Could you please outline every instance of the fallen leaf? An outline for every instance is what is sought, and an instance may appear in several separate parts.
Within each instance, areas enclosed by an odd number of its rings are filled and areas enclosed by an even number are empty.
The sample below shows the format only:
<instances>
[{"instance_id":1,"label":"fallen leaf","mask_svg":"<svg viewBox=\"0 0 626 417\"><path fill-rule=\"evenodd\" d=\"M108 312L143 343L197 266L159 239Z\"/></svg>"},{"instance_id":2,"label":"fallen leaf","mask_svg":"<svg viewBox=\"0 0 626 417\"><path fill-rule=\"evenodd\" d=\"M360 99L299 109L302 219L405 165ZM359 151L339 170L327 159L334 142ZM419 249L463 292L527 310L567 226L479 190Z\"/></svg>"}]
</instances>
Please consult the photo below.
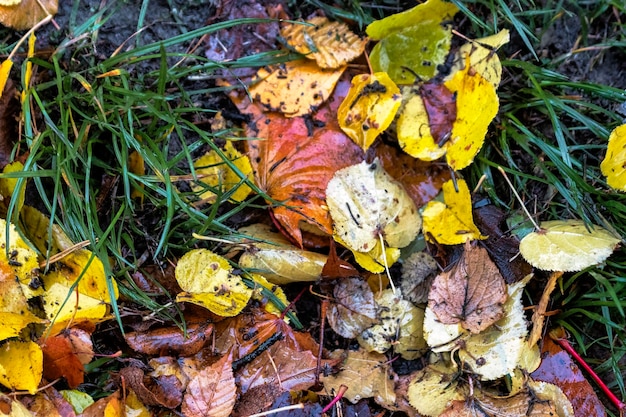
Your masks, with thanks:
<instances>
[{"instance_id":1,"label":"fallen leaf","mask_svg":"<svg viewBox=\"0 0 626 417\"><path fill-rule=\"evenodd\" d=\"M48 380L55 380L62 377L66 379L68 386L72 389L76 388L84 382L84 371L83 364L80 360L70 339L64 334L48 337L43 342L41 346L43 354L43 376Z\"/></svg>"},{"instance_id":2,"label":"fallen leaf","mask_svg":"<svg viewBox=\"0 0 626 417\"><path fill-rule=\"evenodd\" d=\"M283 311L276 303L268 299L261 289L265 289L270 292L286 307L289 303L285 294L282 288L268 281L263 275L257 274L250 274L249 276L255 284L255 288L253 290L252 299L257 300L263 306L266 311L282 318Z\"/></svg>"},{"instance_id":3,"label":"fallen leaf","mask_svg":"<svg viewBox=\"0 0 626 417\"><path fill-rule=\"evenodd\" d=\"M527 234L521 241L519 249L524 259L537 268L549 271L561 271L565 272L578 271L600 263L610 256L620 241L613 234L597 225L589 225L589 230L583 221L577 220L555 220L540 223L541 230Z\"/></svg>"},{"instance_id":4,"label":"fallen leaf","mask_svg":"<svg viewBox=\"0 0 626 417\"><path fill-rule=\"evenodd\" d=\"M466 395L466 388L459 384L459 379L455 377L458 371L452 364L441 361L434 364L430 364L423 369L417 372L408 389L407 395L410 403L420 414L427 416L438 416L454 401L459 401L464 399Z\"/></svg>"},{"instance_id":5,"label":"fallen leaf","mask_svg":"<svg viewBox=\"0 0 626 417\"><path fill-rule=\"evenodd\" d=\"M201 416L226 417L230 415L235 403L237 392L232 367L232 355L226 355L216 362L210 367L203 369L189 382L183 399L181 411L186 416L192 417Z\"/></svg>"},{"instance_id":6,"label":"fallen leaf","mask_svg":"<svg viewBox=\"0 0 626 417\"><path fill-rule=\"evenodd\" d=\"M329 98L346 67L340 67L336 69L322 69L314 62L306 60L291 61L280 65L269 72L264 69L259 70L256 77L260 80L248 88L253 101L260 104L266 111L279 112L290 118L310 114Z\"/></svg>"},{"instance_id":7,"label":"fallen leaf","mask_svg":"<svg viewBox=\"0 0 626 417\"><path fill-rule=\"evenodd\" d=\"M124 417L125 408L121 397L121 393L119 390L106 397L100 399L85 409L81 416L82 417Z\"/></svg>"},{"instance_id":8,"label":"fallen leaf","mask_svg":"<svg viewBox=\"0 0 626 417\"><path fill-rule=\"evenodd\" d=\"M337 116L341 129L357 144L365 151L373 144L378 135L387 129L393 120L401 103L400 90L384 71L371 74L363 74L355 76L352 80L350 90L339 107Z\"/></svg>"},{"instance_id":9,"label":"fallen leaf","mask_svg":"<svg viewBox=\"0 0 626 417\"><path fill-rule=\"evenodd\" d=\"M460 47L455 54L456 57L450 70L450 74L463 69L468 62L469 57L469 66L489 82L496 88L499 86L501 80L502 68L499 58L496 52L499 48L509 42L510 38L509 30L504 29L493 35L473 40L471 40Z\"/></svg>"},{"instance_id":10,"label":"fallen leaf","mask_svg":"<svg viewBox=\"0 0 626 417\"><path fill-rule=\"evenodd\" d=\"M252 190L232 168L225 162L224 157L229 160L240 173L250 180L252 180L252 168L249 160L247 156L242 154L233 146L232 141L227 141L224 146L223 155L218 154L216 150L211 150L201 157L194 161L195 174L199 177L198 184L192 186L192 190L197 192L208 188L210 189L199 194L199 198L208 203L214 203L217 199L219 193L220 196L233 190L229 195L229 200L236 202L240 202L246 199ZM217 194L210 190L217 190Z\"/></svg>"},{"instance_id":11,"label":"fallen leaf","mask_svg":"<svg viewBox=\"0 0 626 417\"><path fill-rule=\"evenodd\" d=\"M0 3L0 23L5 26L18 30L22 30L29 29L49 15L53 15L57 13L58 5L58 0L22 0L17 2L13 1L6 5L6 2Z\"/></svg>"},{"instance_id":12,"label":"fallen leaf","mask_svg":"<svg viewBox=\"0 0 626 417\"><path fill-rule=\"evenodd\" d=\"M322 270L321 275L322 279L352 278L360 276L359 272L349 263L343 260L337 255L335 241L331 239L330 242L330 249L328 258Z\"/></svg>"},{"instance_id":13,"label":"fallen leaf","mask_svg":"<svg viewBox=\"0 0 626 417\"><path fill-rule=\"evenodd\" d=\"M405 259L402 265L402 279L400 285L401 290L404 298L415 304L421 304L428 302L428 295L433 281L438 270L438 265L434 258L430 255L424 252L415 252Z\"/></svg>"},{"instance_id":14,"label":"fallen leaf","mask_svg":"<svg viewBox=\"0 0 626 417\"><path fill-rule=\"evenodd\" d=\"M350 62L362 54L368 39L362 39L352 32L345 23L337 22L331 22L325 17L318 16L307 20L305 24L285 23L281 30L281 35L286 42L298 52L315 61L320 68L339 68Z\"/></svg>"},{"instance_id":15,"label":"fallen leaf","mask_svg":"<svg viewBox=\"0 0 626 417\"><path fill-rule=\"evenodd\" d=\"M247 304L252 294L252 290L247 287L240 276L232 274L232 268L227 260L206 249L196 249L188 252L179 259L175 271L176 279L183 291L177 295L176 302L190 302L204 307L218 315L228 317L238 315Z\"/></svg>"},{"instance_id":16,"label":"fallen leaf","mask_svg":"<svg viewBox=\"0 0 626 417\"><path fill-rule=\"evenodd\" d=\"M467 184L463 179L457 179L456 183L459 191L455 190L454 182L450 180L443 184L443 195L445 204L438 201L431 201L423 210L422 215L424 223L423 228L423 232L427 240L431 242L435 241L441 244L448 245L460 244L475 239L485 239L475 225L473 219L471 198Z\"/></svg>"},{"instance_id":17,"label":"fallen leaf","mask_svg":"<svg viewBox=\"0 0 626 417\"><path fill-rule=\"evenodd\" d=\"M18 182L19 178L15 177L15 178L10 177L11 174L15 174L24 171L24 167L22 163L18 161L8 163L2 170L2 173L7 175L7 177L0 178L0 196L3 198L0 201L0 216L7 218L9 206L12 202L14 204L13 209L13 213L19 213L24 205L25 193L25 185L24 181L19 189L17 189L20 182Z\"/></svg>"},{"instance_id":18,"label":"fallen leaf","mask_svg":"<svg viewBox=\"0 0 626 417\"><path fill-rule=\"evenodd\" d=\"M413 202L402 186L386 173L376 159L373 163L364 162L342 169L335 174L329 183L326 192L328 209L332 217L335 232L347 246L351 250L359 252L369 252L379 243L381 238L392 248L402 248L411 243L420 231L421 219Z\"/></svg>"},{"instance_id":19,"label":"fallen leaf","mask_svg":"<svg viewBox=\"0 0 626 417\"><path fill-rule=\"evenodd\" d=\"M124 416L129 417L150 417L153 415L143 403L139 399L136 393L132 390L128 390L125 397L124 406Z\"/></svg>"},{"instance_id":20,"label":"fallen leaf","mask_svg":"<svg viewBox=\"0 0 626 417\"><path fill-rule=\"evenodd\" d=\"M65 400L71 405L72 411L75 411L75 415L80 414L89 406L94 403L93 398L88 394L84 392L77 390L63 390L59 392Z\"/></svg>"},{"instance_id":21,"label":"fallen leaf","mask_svg":"<svg viewBox=\"0 0 626 417\"><path fill-rule=\"evenodd\" d=\"M13 162L12 153L15 140L19 137L18 132L18 115L21 109L16 90L15 85L8 77L12 66L12 61L6 60L0 64L0 169L3 169L8 163Z\"/></svg>"},{"instance_id":22,"label":"fallen leaf","mask_svg":"<svg viewBox=\"0 0 626 417\"><path fill-rule=\"evenodd\" d=\"M476 334L484 330L500 319L504 315L503 304L507 300L506 285L496 266L491 260L486 250L479 246L474 246L467 241L462 258L450 269L438 275L433 282L428 299L428 306L433 310L439 321L445 324L451 324L460 323L462 327Z\"/></svg>"},{"instance_id":23,"label":"fallen leaf","mask_svg":"<svg viewBox=\"0 0 626 417\"><path fill-rule=\"evenodd\" d=\"M22 390L27 391L31 394L35 394L41 380L43 371L43 356L41 348L35 343L31 341L25 342L14 340L8 340L0 348L0 384L12 390Z\"/></svg>"},{"instance_id":24,"label":"fallen leaf","mask_svg":"<svg viewBox=\"0 0 626 417\"><path fill-rule=\"evenodd\" d=\"M416 75L424 81L434 76L438 66L444 63L449 50L452 36L449 22L459 9L454 4L439 0L430 0L408 10L371 23L367 28L367 33L372 39L379 40L369 55L372 67L375 72L387 72L392 79L398 84L413 84L416 80Z\"/></svg>"},{"instance_id":25,"label":"fallen leaf","mask_svg":"<svg viewBox=\"0 0 626 417\"><path fill-rule=\"evenodd\" d=\"M626 191L626 168L623 163L626 159L626 123L615 128L611 133L609 137L606 154L600 166L602 174L606 176L608 185L617 190L622 191Z\"/></svg>"},{"instance_id":26,"label":"fallen leaf","mask_svg":"<svg viewBox=\"0 0 626 417\"><path fill-rule=\"evenodd\" d=\"M143 354L153 356L177 355L184 356L192 356L201 350L207 342L213 331L213 326L210 324L189 324L185 330L175 326L139 332L131 332L125 333L125 340L132 349Z\"/></svg>"},{"instance_id":27,"label":"fallen leaf","mask_svg":"<svg viewBox=\"0 0 626 417\"><path fill-rule=\"evenodd\" d=\"M346 338L356 338L361 332L374 325L377 321L377 311L374 296L366 281L359 278L347 278L337 281L333 289L333 297L327 315L328 321L332 329L338 334Z\"/></svg>"},{"instance_id":28,"label":"fallen leaf","mask_svg":"<svg viewBox=\"0 0 626 417\"><path fill-rule=\"evenodd\" d=\"M160 406L171 409L178 407L181 403L183 398L182 391L183 387L179 379L173 375L144 375L144 371L136 367L130 366L121 369L119 373L122 383L129 386L138 397L142 404L153 406Z\"/></svg>"},{"instance_id":29,"label":"fallen leaf","mask_svg":"<svg viewBox=\"0 0 626 417\"><path fill-rule=\"evenodd\" d=\"M2 395L0 398L0 412L3 416L14 417L33 417L35 416L23 403L16 399L12 399L7 396ZM47 410L50 417L55 417L60 416L53 408Z\"/></svg>"}]
</instances>

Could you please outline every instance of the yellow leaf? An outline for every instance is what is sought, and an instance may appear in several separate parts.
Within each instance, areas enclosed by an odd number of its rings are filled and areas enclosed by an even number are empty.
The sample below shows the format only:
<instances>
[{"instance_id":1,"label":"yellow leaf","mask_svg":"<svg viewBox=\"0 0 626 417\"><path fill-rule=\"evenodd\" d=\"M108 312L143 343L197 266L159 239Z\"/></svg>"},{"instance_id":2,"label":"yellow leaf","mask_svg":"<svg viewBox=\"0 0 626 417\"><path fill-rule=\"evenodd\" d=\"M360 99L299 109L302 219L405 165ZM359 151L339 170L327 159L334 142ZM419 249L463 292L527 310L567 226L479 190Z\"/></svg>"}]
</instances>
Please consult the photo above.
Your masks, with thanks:
<instances>
[{"instance_id":1,"label":"yellow leaf","mask_svg":"<svg viewBox=\"0 0 626 417\"><path fill-rule=\"evenodd\" d=\"M141 177L145 175L145 162L141 154L134 149L128 156L128 166L129 172L136 176ZM133 187L131 193L131 199L140 199L141 203L143 203L144 192L143 194L144 184L142 183L133 183Z\"/></svg>"},{"instance_id":2,"label":"yellow leaf","mask_svg":"<svg viewBox=\"0 0 626 417\"><path fill-rule=\"evenodd\" d=\"M366 31L369 37L376 40L382 39L406 27L413 25L418 21L425 20L433 20L440 21L442 16L448 16L453 15L459 10L453 3L440 0L429 0L404 12L391 15L383 19L375 21L368 25Z\"/></svg>"},{"instance_id":3,"label":"yellow leaf","mask_svg":"<svg viewBox=\"0 0 626 417\"><path fill-rule=\"evenodd\" d=\"M250 276L258 286L258 287L253 290L252 298L264 304L264 307L267 312L280 316L282 315L282 311L272 302L266 299L262 293L261 286L272 292L286 307L289 303L282 289L278 286L269 282L265 277L259 274L250 274Z\"/></svg>"},{"instance_id":4,"label":"yellow leaf","mask_svg":"<svg viewBox=\"0 0 626 417\"><path fill-rule=\"evenodd\" d=\"M502 69L498 55L495 53L500 47L509 42L510 38L508 29L504 29L493 35L468 42L461 46L457 52L453 66L451 68L451 74L461 70L468 64L468 57L470 67L479 74L496 88L500 85Z\"/></svg>"},{"instance_id":5,"label":"yellow leaf","mask_svg":"<svg viewBox=\"0 0 626 417\"><path fill-rule=\"evenodd\" d=\"M401 103L401 95L399 89L386 73L379 72L372 75L368 74L357 75L352 79L350 90L338 109L338 119L341 129L357 144L367 151L379 134L389 127Z\"/></svg>"},{"instance_id":6,"label":"yellow leaf","mask_svg":"<svg viewBox=\"0 0 626 417\"><path fill-rule=\"evenodd\" d=\"M241 179L236 172L232 170L216 152L212 150L194 162L194 166L196 169L196 174L200 177L199 182L203 183L215 189L221 189L222 193L225 193L236 187L236 189L230 197L230 201L240 202L246 199L252 190L247 184L241 183ZM231 141L227 141L224 148L224 154L238 169L243 174L251 181L253 178L252 168L248 156L241 154L233 145ZM217 198L216 194L207 190L200 195L200 198L210 203L215 202ZM206 188L195 184L192 189L197 192Z\"/></svg>"},{"instance_id":7,"label":"yellow leaf","mask_svg":"<svg viewBox=\"0 0 626 417\"><path fill-rule=\"evenodd\" d=\"M9 204L12 199L16 200L13 210L14 213L19 213L23 206L25 197L25 187L26 183L22 182L20 190L15 188L18 186L18 178L14 177L8 177L6 178L0 178L0 215L5 218L7 218ZM24 167L22 163L17 161L7 164L3 169L3 173L6 174L18 173L23 171Z\"/></svg>"},{"instance_id":8,"label":"yellow leaf","mask_svg":"<svg viewBox=\"0 0 626 417\"><path fill-rule=\"evenodd\" d=\"M607 152L605 157L601 164L601 168L602 174L606 176L608 185L617 190L622 191L626 191L626 123L612 130L609 138Z\"/></svg>"},{"instance_id":9,"label":"yellow leaf","mask_svg":"<svg viewBox=\"0 0 626 417\"><path fill-rule=\"evenodd\" d=\"M0 98L1 98L7 82L13 63L10 59L6 59L6 60L1 63L3 64L0 64Z\"/></svg>"},{"instance_id":10,"label":"yellow leaf","mask_svg":"<svg viewBox=\"0 0 626 417\"><path fill-rule=\"evenodd\" d=\"M21 285L23 293L28 299L43 294L43 289L40 284L38 270L39 265L36 253L31 249L29 245L20 235L12 223L9 228L9 235L6 237L6 221L0 218L0 244L4 246L0 251L0 263L9 265Z\"/></svg>"},{"instance_id":11,"label":"yellow leaf","mask_svg":"<svg viewBox=\"0 0 626 417\"><path fill-rule=\"evenodd\" d=\"M248 89L254 101L259 103L269 111L275 111L284 113L286 117L294 117L309 114L329 98L336 84L346 67L344 66L337 69L320 69L315 62L305 59L301 60L288 62L276 68L270 73L263 69L256 76L262 80Z\"/></svg>"},{"instance_id":12,"label":"yellow leaf","mask_svg":"<svg viewBox=\"0 0 626 417\"><path fill-rule=\"evenodd\" d=\"M571 272L578 271L602 262L611 255L620 240L607 230L595 225L589 225L589 230L584 222L579 220L555 220L540 223L541 230L537 232L531 232L520 241L520 251L525 260L537 268L549 271L558 271Z\"/></svg>"},{"instance_id":13,"label":"yellow leaf","mask_svg":"<svg viewBox=\"0 0 626 417\"><path fill-rule=\"evenodd\" d=\"M94 324L103 321L108 310L107 304L100 300L81 293L57 282L48 287L43 296L43 305L46 316L50 321L47 331L51 335L56 335L68 327L83 322L88 322Z\"/></svg>"},{"instance_id":14,"label":"yellow leaf","mask_svg":"<svg viewBox=\"0 0 626 417\"><path fill-rule=\"evenodd\" d=\"M38 415L33 414L25 405L16 398L12 399L3 395L1 397L3 404L7 404L11 411L7 414L4 414L4 412L0 412L2 416L13 417L38 417ZM49 401L43 404L36 404L39 402L38 400L46 401L42 395L39 393L33 397L33 402L29 404L32 410L34 404L36 408L38 405L49 406L45 408L39 408L39 410L51 410L53 406ZM50 416L55 417L60 414L52 414L51 412Z\"/></svg>"},{"instance_id":15,"label":"yellow leaf","mask_svg":"<svg viewBox=\"0 0 626 417\"><path fill-rule=\"evenodd\" d=\"M35 343L30 341L26 342L9 340L0 347L0 383L8 388L15 390L24 390L32 394L36 392L42 377L43 365L43 354L40 347Z\"/></svg>"},{"instance_id":16,"label":"yellow leaf","mask_svg":"<svg viewBox=\"0 0 626 417\"><path fill-rule=\"evenodd\" d=\"M54 224L50 225L50 221L48 217L35 208L28 206L24 206L20 213L20 219L26 235L39 251L46 257L54 255L73 246L73 242L71 240L58 225Z\"/></svg>"},{"instance_id":17,"label":"yellow leaf","mask_svg":"<svg viewBox=\"0 0 626 417\"><path fill-rule=\"evenodd\" d=\"M135 392L131 389L129 389L126 396L124 404L125 412L121 414L126 417L150 417L153 415L141 401Z\"/></svg>"},{"instance_id":18,"label":"yellow leaf","mask_svg":"<svg viewBox=\"0 0 626 417\"><path fill-rule=\"evenodd\" d=\"M274 284L283 284L297 282L311 282L316 281L320 278L323 267L327 260L327 256L318 253L302 250L292 246L276 246L269 244L254 244L251 250L242 254L239 260L239 265L243 268L261 274L269 281Z\"/></svg>"},{"instance_id":19,"label":"yellow leaf","mask_svg":"<svg viewBox=\"0 0 626 417\"><path fill-rule=\"evenodd\" d=\"M421 370L416 372L415 376L408 388L407 396L410 403L421 415L428 416L438 416L447 408L448 404L454 401L463 400L466 395L466 390L463 384L459 384L459 379L454 376L458 373L458 367L448 364L442 361L427 366Z\"/></svg>"},{"instance_id":20,"label":"yellow leaf","mask_svg":"<svg viewBox=\"0 0 626 417\"><path fill-rule=\"evenodd\" d=\"M380 242L376 242L376 245L369 252L360 252L351 249L335 234L333 236L335 241L349 248L353 254L356 262L362 267L368 271L377 274L385 272L385 265L390 266L394 264L400 257L401 253L400 249L392 247L386 246L383 251Z\"/></svg>"},{"instance_id":21,"label":"yellow leaf","mask_svg":"<svg viewBox=\"0 0 626 417\"><path fill-rule=\"evenodd\" d=\"M23 83L24 89L21 94L22 105L26 99L27 95L27 91L30 86L31 82L32 74L32 67L33 65L30 59L34 56L36 37L34 31L29 37L27 58L25 71L24 74L24 79Z\"/></svg>"},{"instance_id":22,"label":"yellow leaf","mask_svg":"<svg viewBox=\"0 0 626 417\"><path fill-rule=\"evenodd\" d=\"M469 240L480 239L484 239L487 237L481 235L473 220L472 208L470 192L466 183L463 179L457 179L458 192L456 191L452 180L447 181L442 188L445 204L438 201L431 201L425 208L422 213L424 224L423 226L425 238L431 242L435 241L441 244L450 245L454 245L463 243Z\"/></svg>"},{"instance_id":23,"label":"yellow leaf","mask_svg":"<svg viewBox=\"0 0 626 417\"><path fill-rule=\"evenodd\" d=\"M239 276L231 274L232 268L225 259L206 249L197 249L189 252L179 259L175 271L176 279L183 291L177 295L176 302L190 302L205 307L217 315L230 317L239 314L246 306L252 295L252 290L247 287Z\"/></svg>"},{"instance_id":24,"label":"yellow leaf","mask_svg":"<svg viewBox=\"0 0 626 417\"><path fill-rule=\"evenodd\" d=\"M325 17L314 17L303 24L287 23L281 30L281 35L298 53L305 54L307 58L315 60L320 68L336 69L345 65L363 53L367 40L360 38L350 30L346 24L338 22L331 22Z\"/></svg>"}]
</instances>

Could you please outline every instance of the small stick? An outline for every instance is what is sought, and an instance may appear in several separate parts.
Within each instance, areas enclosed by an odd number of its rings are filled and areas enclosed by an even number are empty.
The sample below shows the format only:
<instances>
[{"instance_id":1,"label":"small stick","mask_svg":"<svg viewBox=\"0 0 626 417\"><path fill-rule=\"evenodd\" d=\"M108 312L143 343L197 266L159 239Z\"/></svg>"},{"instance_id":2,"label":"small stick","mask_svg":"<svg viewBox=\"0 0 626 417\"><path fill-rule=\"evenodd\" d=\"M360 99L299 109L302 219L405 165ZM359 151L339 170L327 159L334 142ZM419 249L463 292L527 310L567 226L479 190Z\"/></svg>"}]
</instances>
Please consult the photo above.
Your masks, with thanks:
<instances>
[{"instance_id":1,"label":"small stick","mask_svg":"<svg viewBox=\"0 0 626 417\"><path fill-rule=\"evenodd\" d=\"M547 308L550 297L556 285L558 279L563 275L563 271L555 271L550 276L539 302L535 308L532 317L533 326L528 341L528 345L531 347L538 342L541 337Z\"/></svg>"},{"instance_id":2,"label":"small stick","mask_svg":"<svg viewBox=\"0 0 626 417\"><path fill-rule=\"evenodd\" d=\"M300 403L297 404L283 407L263 412L250 415L248 416L251 417L261 417L285 411L287 411L299 409L304 409L304 404Z\"/></svg>"},{"instance_id":3,"label":"small stick","mask_svg":"<svg viewBox=\"0 0 626 417\"><path fill-rule=\"evenodd\" d=\"M503 168L499 166L498 168L513 192L520 203L522 208L525 212L529 219L533 224L538 232L539 231L542 230L541 229L537 223L535 222L530 213L527 209L523 203L523 202L507 175Z\"/></svg>"},{"instance_id":4,"label":"small stick","mask_svg":"<svg viewBox=\"0 0 626 417\"><path fill-rule=\"evenodd\" d=\"M347 386L342 384L339 388L337 395L332 399L330 403L326 405L322 411L322 413L325 413L329 411L343 396L348 389L348 387Z\"/></svg>"},{"instance_id":5,"label":"small stick","mask_svg":"<svg viewBox=\"0 0 626 417\"><path fill-rule=\"evenodd\" d=\"M604 393L620 412L626 409L626 405L614 395L606 385L595 372L573 348L565 337L565 331L561 328L557 328L549 332L549 336L553 340L573 357L589 374Z\"/></svg>"}]
</instances>

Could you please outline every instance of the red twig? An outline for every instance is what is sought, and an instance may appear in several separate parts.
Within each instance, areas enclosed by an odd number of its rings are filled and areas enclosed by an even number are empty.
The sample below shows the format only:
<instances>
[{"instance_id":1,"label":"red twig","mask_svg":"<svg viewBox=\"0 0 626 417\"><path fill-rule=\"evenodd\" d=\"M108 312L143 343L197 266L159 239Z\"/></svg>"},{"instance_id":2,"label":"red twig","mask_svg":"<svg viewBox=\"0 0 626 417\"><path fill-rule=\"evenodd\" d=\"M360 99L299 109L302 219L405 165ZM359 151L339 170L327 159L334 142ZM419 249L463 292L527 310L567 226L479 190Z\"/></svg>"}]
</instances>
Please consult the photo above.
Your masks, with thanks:
<instances>
[{"instance_id":1,"label":"red twig","mask_svg":"<svg viewBox=\"0 0 626 417\"><path fill-rule=\"evenodd\" d=\"M563 329L556 329L549 333L550 337L560 346L566 351L583 367L618 410L622 411L622 410L626 409L626 405L612 393L606 385L595 372L574 349L569 343L568 340L563 337L564 333Z\"/></svg>"},{"instance_id":2,"label":"red twig","mask_svg":"<svg viewBox=\"0 0 626 417\"><path fill-rule=\"evenodd\" d=\"M348 388L347 386L342 384L339 389L336 396L332 399L330 403L326 405L322 411L322 413L325 413L329 411L343 396L347 390Z\"/></svg>"}]
</instances>

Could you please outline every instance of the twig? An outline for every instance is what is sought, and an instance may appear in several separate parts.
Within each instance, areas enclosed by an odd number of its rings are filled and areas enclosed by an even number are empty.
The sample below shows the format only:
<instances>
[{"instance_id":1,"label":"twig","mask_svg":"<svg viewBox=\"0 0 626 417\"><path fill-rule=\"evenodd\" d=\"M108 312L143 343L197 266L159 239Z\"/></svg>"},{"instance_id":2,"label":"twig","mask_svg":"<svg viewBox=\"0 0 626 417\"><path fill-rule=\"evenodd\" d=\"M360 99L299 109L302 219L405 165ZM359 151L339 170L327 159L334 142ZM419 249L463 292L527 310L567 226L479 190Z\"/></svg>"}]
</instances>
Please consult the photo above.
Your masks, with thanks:
<instances>
[{"instance_id":1,"label":"twig","mask_svg":"<svg viewBox=\"0 0 626 417\"><path fill-rule=\"evenodd\" d=\"M332 399L330 403L326 405L322 411L322 414L328 412L343 396L348 389L347 385L340 385L340 386L336 396Z\"/></svg>"}]
</instances>

